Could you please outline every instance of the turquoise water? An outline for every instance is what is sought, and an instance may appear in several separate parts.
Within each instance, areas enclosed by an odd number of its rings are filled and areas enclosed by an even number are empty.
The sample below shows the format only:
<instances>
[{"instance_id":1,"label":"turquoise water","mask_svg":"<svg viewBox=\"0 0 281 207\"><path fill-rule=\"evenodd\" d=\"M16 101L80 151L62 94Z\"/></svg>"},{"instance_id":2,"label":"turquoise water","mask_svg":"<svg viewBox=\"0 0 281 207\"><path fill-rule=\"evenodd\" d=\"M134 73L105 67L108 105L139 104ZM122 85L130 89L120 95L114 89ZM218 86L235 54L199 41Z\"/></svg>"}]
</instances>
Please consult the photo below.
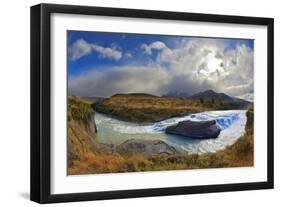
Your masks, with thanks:
<instances>
[{"instance_id":1,"label":"turquoise water","mask_svg":"<svg viewBox=\"0 0 281 207\"><path fill-rule=\"evenodd\" d=\"M178 149L191 153L200 154L217 151L223 149L227 146L232 144L241 136L245 133L246 117L246 110L228 110L224 111L211 111L193 114L181 117L177 117L146 125L122 121L100 113L96 113L94 118L98 130L97 137L97 141L101 143L108 143L116 145L130 139L139 139L162 140ZM168 134L165 133L166 127L185 120L199 121L210 120L216 120L217 124L222 130L217 139L210 139L198 140L180 136Z\"/></svg>"}]
</instances>

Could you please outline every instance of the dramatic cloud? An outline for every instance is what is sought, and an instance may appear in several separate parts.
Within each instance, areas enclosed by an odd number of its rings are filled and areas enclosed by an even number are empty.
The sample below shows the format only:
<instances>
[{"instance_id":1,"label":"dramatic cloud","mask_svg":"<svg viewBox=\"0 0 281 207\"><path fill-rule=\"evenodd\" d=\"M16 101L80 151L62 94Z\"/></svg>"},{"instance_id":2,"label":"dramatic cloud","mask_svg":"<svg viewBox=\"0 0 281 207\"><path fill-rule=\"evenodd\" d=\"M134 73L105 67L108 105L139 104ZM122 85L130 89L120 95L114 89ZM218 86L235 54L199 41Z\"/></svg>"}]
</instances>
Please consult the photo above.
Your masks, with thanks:
<instances>
[{"instance_id":1,"label":"dramatic cloud","mask_svg":"<svg viewBox=\"0 0 281 207\"><path fill-rule=\"evenodd\" d=\"M148 45L144 43L141 47L146 54L151 54L152 50L156 50L157 54L155 59L152 63L135 66L128 64L122 66L106 68L103 70L91 70L78 76L71 77L69 81L69 91L71 95L90 96L110 96L116 93L125 93L136 92L149 93L157 95L162 95L169 92L183 92L191 94L205 90L212 89L218 92L223 92L233 96L240 96L253 92L253 50L245 45L241 44L230 47L222 40L198 38L189 38L176 48L172 49L167 47L165 43L158 41L152 43ZM73 52L74 57L79 58L79 56L88 54L94 48L89 49L87 45L82 42L77 54Z\"/></svg>"},{"instance_id":2,"label":"dramatic cloud","mask_svg":"<svg viewBox=\"0 0 281 207\"><path fill-rule=\"evenodd\" d=\"M96 44L92 44L87 42L83 39L80 39L76 41L69 47L68 52L69 56L72 61L74 61L86 55L88 55L92 53L94 51L98 53L100 58L107 58L111 59L118 60L122 58L122 52L113 48L107 48L100 46Z\"/></svg>"}]
</instances>

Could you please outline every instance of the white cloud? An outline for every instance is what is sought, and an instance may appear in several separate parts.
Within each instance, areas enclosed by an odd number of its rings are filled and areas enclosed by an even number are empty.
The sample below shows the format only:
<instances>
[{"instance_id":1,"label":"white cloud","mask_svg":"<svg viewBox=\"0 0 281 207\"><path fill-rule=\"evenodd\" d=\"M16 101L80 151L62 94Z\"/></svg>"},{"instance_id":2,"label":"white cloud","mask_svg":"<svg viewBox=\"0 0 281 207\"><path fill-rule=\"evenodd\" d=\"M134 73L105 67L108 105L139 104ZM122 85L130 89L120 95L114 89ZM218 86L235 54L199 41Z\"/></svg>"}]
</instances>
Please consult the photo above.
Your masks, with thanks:
<instances>
[{"instance_id":1,"label":"white cloud","mask_svg":"<svg viewBox=\"0 0 281 207\"><path fill-rule=\"evenodd\" d=\"M128 58L132 58L132 54L130 52L126 52L124 55L124 57Z\"/></svg>"},{"instance_id":2,"label":"white cloud","mask_svg":"<svg viewBox=\"0 0 281 207\"><path fill-rule=\"evenodd\" d=\"M87 55L91 54L92 50L91 44L90 44L85 41L86 40L80 39L76 41L69 47L68 51L71 60L76 60L86 55Z\"/></svg>"},{"instance_id":3,"label":"white cloud","mask_svg":"<svg viewBox=\"0 0 281 207\"><path fill-rule=\"evenodd\" d=\"M111 48L104 48L104 47L92 44L92 49L97 52L101 54L99 55L104 58L108 58L116 60L119 60L122 56L122 52L121 52L117 50L115 50Z\"/></svg>"},{"instance_id":4,"label":"white cloud","mask_svg":"<svg viewBox=\"0 0 281 207\"><path fill-rule=\"evenodd\" d=\"M162 50L162 49L166 48L166 47L165 43L164 43L160 41L156 41L148 45L147 44L143 44L141 45L141 49L143 49L145 54L151 55L152 53L152 49L158 50Z\"/></svg>"},{"instance_id":5,"label":"white cloud","mask_svg":"<svg viewBox=\"0 0 281 207\"><path fill-rule=\"evenodd\" d=\"M151 43L150 46L153 50L154 49L160 50L166 47L165 43L164 43L160 41L158 41Z\"/></svg>"},{"instance_id":6,"label":"white cloud","mask_svg":"<svg viewBox=\"0 0 281 207\"><path fill-rule=\"evenodd\" d=\"M253 92L253 51L245 45L238 45L233 48L229 48L224 44L223 40L219 40L203 38L191 38L184 42L174 49L169 48L162 42L158 41L148 45L143 44L142 48L148 55L152 49L158 50L156 59L152 64L135 66L128 65L117 67L107 68L106 70L98 72L94 70L69 80L69 90L72 95L78 95L89 96L93 95L100 96L109 96L115 93L144 92L159 95L170 92L183 92L191 94L205 90L212 89L218 92L223 92L233 96L241 96L245 94ZM82 47L86 53L87 55L87 47Z\"/></svg>"},{"instance_id":7,"label":"white cloud","mask_svg":"<svg viewBox=\"0 0 281 207\"><path fill-rule=\"evenodd\" d=\"M69 48L68 52L71 60L74 61L86 55L88 55L92 53L93 51L98 53L100 58L107 58L111 59L118 60L122 58L122 52L114 48L104 47L94 44L89 43L83 39L78 39L80 40L75 41Z\"/></svg>"}]
</instances>

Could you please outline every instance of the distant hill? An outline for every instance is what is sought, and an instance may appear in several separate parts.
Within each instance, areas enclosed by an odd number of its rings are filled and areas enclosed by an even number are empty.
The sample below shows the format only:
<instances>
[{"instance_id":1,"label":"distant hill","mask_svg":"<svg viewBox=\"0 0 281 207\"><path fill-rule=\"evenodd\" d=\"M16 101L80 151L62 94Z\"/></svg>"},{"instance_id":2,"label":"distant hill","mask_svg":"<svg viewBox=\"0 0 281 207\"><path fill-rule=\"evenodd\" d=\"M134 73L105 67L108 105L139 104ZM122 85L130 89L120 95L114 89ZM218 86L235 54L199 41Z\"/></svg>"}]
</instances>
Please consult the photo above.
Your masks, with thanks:
<instances>
[{"instance_id":1,"label":"distant hill","mask_svg":"<svg viewBox=\"0 0 281 207\"><path fill-rule=\"evenodd\" d=\"M194 94L195 95L190 96L190 98L195 99L205 100L212 101L218 101L223 102L228 105L229 105L230 108L246 108L251 104L250 102L243 99L232 97L224 93L218 93L212 90L206 90L206 91Z\"/></svg>"},{"instance_id":2,"label":"distant hill","mask_svg":"<svg viewBox=\"0 0 281 207\"><path fill-rule=\"evenodd\" d=\"M219 110L223 110L246 109L250 106L250 103L241 99L235 98L222 93L217 93L213 91L209 90L204 92L196 94L188 98L166 97L162 97L144 93L116 94L110 97L96 102L92 105L97 112L104 113L123 120L135 122L155 122L174 117L179 116L183 116L188 114L202 112L202 111Z\"/></svg>"},{"instance_id":3,"label":"distant hill","mask_svg":"<svg viewBox=\"0 0 281 207\"><path fill-rule=\"evenodd\" d=\"M195 94L189 97L195 99L201 99L199 98L205 99L209 99L209 100L213 99L222 101L227 102L235 101L233 100L235 99L223 93L218 93L212 90L205 90L207 91L200 92Z\"/></svg>"},{"instance_id":4,"label":"distant hill","mask_svg":"<svg viewBox=\"0 0 281 207\"><path fill-rule=\"evenodd\" d=\"M205 106L201 104L199 100L194 100L186 98L181 98L161 97L148 94L116 94L99 102L93 104L94 109L98 112L104 113L123 120L141 123L155 122L159 121L173 117L179 116L183 116L190 113L195 113L208 110L213 109L212 106Z\"/></svg>"}]
</instances>

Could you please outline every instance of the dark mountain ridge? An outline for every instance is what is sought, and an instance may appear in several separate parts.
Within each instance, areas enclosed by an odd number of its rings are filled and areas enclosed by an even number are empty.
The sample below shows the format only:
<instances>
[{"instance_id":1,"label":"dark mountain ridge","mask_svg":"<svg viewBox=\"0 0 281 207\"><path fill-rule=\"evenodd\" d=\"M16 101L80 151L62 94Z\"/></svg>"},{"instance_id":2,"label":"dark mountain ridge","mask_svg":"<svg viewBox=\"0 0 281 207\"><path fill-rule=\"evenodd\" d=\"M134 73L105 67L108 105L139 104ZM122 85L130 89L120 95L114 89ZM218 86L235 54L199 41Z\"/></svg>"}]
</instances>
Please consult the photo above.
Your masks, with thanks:
<instances>
[{"instance_id":1,"label":"dark mountain ridge","mask_svg":"<svg viewBox=\"0 0 281 207\"><path fill-rule=\"evenodd\" d=\"M193 95L188 98L199 99L201 98L206 99L213 99L222 101L226 102L230 102L235 101L236 98L229 96L224 93L218 93L212 90L205 90L207 91L200 92Z\"/></svg>"},{"instance_id":2,"label":"dark mountain ridge","mask_svg":"<svg viewBox=\"0 0 281 207\"><path fill-rule=\"evenodd\" d=\"M200 92L193 95L188 98L195 99L199 99L205 101L219 101L224 103L228 105L228 107L233 108L247 108L247 107L252 104L250 102L240 98L232 97L224 93L218 93L212 90L205 90L207 91Z\"/></svg>"}]
</instances>

